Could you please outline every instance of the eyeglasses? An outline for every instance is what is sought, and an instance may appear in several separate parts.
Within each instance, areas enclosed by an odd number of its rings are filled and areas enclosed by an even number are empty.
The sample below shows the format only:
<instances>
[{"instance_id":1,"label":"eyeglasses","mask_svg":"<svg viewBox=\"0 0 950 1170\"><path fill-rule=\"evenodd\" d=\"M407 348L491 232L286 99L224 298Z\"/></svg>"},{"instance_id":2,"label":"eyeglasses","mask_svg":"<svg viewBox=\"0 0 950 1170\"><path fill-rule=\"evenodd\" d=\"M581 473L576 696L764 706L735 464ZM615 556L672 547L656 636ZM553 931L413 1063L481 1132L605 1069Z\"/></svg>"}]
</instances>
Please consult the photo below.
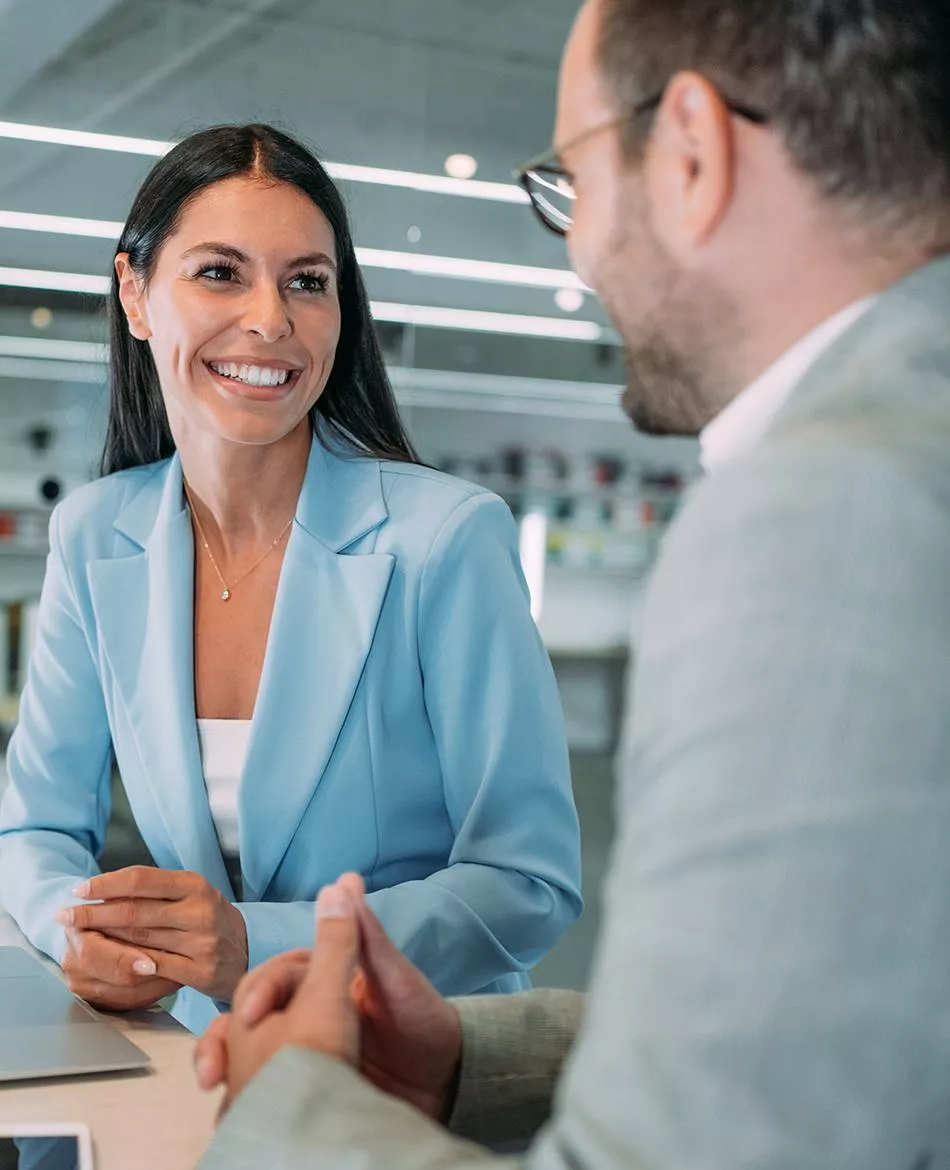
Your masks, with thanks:
<instances>
[{"instance_id":1,"label":"eyeglasses","mask_svg":"<svg viewBox=\"0 0 950 1170\"><path fill-rule=\"evenodd\" d=\"M562 238L567 235L573 223L573 206L576 196L570 172L565 169L560 160L562 154L602 132L627 123L656 110L661 104L666 92L665 88L636 105L630 114L592 128L559 147L554 147L514 171L513 175L529 196L532 208L543 226ZM733 114L757 125L766 125L770 120L769 115L755 108L725 100L726 107Z\"/></svg>"}]
</instances>

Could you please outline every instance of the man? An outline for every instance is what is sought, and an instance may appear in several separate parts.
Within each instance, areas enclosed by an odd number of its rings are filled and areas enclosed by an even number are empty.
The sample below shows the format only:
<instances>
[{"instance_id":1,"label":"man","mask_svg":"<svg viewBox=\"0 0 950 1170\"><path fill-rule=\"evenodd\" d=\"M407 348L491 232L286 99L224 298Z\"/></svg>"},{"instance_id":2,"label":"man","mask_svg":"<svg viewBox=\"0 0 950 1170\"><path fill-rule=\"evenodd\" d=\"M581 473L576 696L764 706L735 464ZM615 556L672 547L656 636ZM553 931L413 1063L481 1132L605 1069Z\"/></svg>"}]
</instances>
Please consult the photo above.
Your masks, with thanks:
<instances>
[{"instance_id":1,"label":"man","mask_svg":"<svg viewBox=\"0 0 950 1170\"><path fill-rule=\"evenodd\" d=\"M558 163L577 193L568 239L575 268L601 295L626 343L630 366L626 408L643 431L700 434L707 476L692 494L665 543L647 599L603 937L586 1012L548 1123L535 1138L524 1164L536 1170L937 1170L950 1166L950 289L950 12L945 0L590 0L581 11L563 62L556 138ZM204 1165L399 1170L513 1165L436 1125L494 1144L529 1136L546 1115L561 1062L579 1024L579 1000L552 993L444 1004L386 946L351 877L323 895L317 949L251 975L234 1011L200 1047L202 1083L227 1079L230 1109ZM537 205L551 226L567 227L552 190Z\"/></svg>"}]
</instances>

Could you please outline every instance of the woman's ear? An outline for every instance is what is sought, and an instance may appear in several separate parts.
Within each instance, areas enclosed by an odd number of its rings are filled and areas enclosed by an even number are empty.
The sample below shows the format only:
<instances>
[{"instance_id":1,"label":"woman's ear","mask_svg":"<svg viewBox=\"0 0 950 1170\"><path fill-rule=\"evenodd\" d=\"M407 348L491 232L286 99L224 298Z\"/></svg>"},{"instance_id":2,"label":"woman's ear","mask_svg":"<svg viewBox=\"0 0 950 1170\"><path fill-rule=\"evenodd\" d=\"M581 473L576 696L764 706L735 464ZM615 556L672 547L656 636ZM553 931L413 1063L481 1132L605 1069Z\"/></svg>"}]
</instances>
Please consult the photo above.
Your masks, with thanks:
<instances>
[{"instance_id":1,"label":"woman's ear","mask_svg":"<svg viewBox=\"0 0 950 1170\"><path fill-rule=\"evenodd\" d=\"M126 316L130 332L137 340L147 341L151 336L151 330L148 323L144 285L131 266L128 253L123 252L116 255L114 263L119 285L119 298Z\"/></svg>"}]
</instances>

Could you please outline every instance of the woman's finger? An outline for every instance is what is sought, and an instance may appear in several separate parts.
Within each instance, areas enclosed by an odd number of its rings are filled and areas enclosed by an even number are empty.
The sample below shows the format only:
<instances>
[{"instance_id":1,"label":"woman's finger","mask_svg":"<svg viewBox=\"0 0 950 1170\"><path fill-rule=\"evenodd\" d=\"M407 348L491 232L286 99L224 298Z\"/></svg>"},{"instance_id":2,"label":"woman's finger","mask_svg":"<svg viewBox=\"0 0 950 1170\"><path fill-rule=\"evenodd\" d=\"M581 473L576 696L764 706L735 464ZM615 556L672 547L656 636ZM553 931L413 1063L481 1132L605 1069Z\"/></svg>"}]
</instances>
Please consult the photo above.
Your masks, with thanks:
<instances>
[{"instance_id":1,"label":"woman's finger","mask_svg":"<svg viewBox=\"0 0 950 1170\"><path fill-rule=\"evenodd\" d=\"M113 986L128 987L140 984L143 978L153 977L159 974L155 957L142 948L135 948L108 938L96 932L68 930L67 935L69 947L62 965L68 975L78 975Z\"/></svg>"},{"instance_id":2,"label":"woman's finger","mask_svg":"<svg viewBox=\"0 0 950 1170\"><path fill-rule=\"evenodd\" d=\"M125 930L116 928L99 931L106 937L131 946L186 957L193 957L195 952L199 947L199 942L194 934L185 930L136 928Z\"/></svg>"},{"instance_id":3,"label":"woman's finger","mask_svg":"<svg viewBox=\"0 0 950 1170\"><path fill-rule=\"evenodd\" d=\"M57 913L56 922L69 929L90 930L111 933L116 930L149 929L182 929L181 910L178 903L151 899L122 898L111 901L65 907Z\"/></svg>"},{"instance_id":4,"label":"woman's finger","mask_svg":"<svg viewBox=\"0 0 950 1170\"><path fill-rule=\"evenodd\" d=\"M177 901L189 896L208 883L200 875L187 871L175 871L159 869L151 866L135 866L97 875L82 882L73 891L76 897L86 900L138 899L142 898Z\"/></svg>"}]
</instances>

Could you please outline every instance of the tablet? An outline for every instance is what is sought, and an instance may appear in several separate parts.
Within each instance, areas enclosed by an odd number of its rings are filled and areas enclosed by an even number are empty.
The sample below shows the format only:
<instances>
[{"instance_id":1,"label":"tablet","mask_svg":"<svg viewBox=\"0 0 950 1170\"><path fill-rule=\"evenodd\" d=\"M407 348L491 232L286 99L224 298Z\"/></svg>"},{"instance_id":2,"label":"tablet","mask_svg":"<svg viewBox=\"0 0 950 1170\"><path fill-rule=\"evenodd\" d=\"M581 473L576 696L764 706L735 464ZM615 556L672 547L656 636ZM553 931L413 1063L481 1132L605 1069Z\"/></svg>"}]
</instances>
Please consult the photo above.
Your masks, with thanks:
<instances>
[{"instance_id":1,"label":"tablet","mask_svg":"<svg viewBox=\"0 0 950 1170\"><path fill-rule=\"evenodd\" d=\"M94 1170L90 1135L87 1127L81 1124L0 1124L0 1170Z\"/></svg>"}]
</instances>

